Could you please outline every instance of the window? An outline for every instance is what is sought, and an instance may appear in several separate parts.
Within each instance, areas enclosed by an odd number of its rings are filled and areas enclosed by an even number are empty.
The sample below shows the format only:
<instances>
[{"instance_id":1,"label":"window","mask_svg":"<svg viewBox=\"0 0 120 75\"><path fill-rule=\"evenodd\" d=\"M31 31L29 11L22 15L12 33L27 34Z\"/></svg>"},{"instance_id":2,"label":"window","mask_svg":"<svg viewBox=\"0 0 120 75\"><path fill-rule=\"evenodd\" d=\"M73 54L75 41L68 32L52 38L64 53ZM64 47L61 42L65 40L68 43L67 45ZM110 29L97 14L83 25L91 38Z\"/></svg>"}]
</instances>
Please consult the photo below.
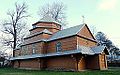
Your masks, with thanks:
<instances>
[{"instance_id":1,"label":"window","mask_svg":"<svg viewBox=\"0 0 120 75\"><path fill-rule=\"evenodd\" d=\"M56 52L60 52L62 50L61 46L61 42L57 42L56 45Z\"/></svg>"},{"instance_id":2,"label":"window","mask_svg":"<svg viewBox=\"0 0 120 75\"><path fill-rule=\"evenodd\" d=\"M32 53L35 54L36 52L36 48L35 44L32 44Z\"/></svg>"}]
</instances>

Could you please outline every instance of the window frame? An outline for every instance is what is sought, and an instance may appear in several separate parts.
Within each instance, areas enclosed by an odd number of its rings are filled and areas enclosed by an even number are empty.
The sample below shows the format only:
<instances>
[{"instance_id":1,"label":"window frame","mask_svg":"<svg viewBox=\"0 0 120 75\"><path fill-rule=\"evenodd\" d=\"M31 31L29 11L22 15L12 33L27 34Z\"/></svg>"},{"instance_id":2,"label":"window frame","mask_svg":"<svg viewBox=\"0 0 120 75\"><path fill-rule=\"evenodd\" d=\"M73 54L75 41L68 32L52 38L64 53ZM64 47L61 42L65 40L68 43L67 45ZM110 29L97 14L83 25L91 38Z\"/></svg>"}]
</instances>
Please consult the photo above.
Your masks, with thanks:
<instances>
[{"instance_id":1,"label":"window frame","mask_svg":"<svg viewBox=\"0 0 120 75\"><path fill-rule=\"evenodd\" d=\"M61 52L62 50L62 43L61 42L57 42L56 45L56 52Z\"/></svg>"}]
</instances>

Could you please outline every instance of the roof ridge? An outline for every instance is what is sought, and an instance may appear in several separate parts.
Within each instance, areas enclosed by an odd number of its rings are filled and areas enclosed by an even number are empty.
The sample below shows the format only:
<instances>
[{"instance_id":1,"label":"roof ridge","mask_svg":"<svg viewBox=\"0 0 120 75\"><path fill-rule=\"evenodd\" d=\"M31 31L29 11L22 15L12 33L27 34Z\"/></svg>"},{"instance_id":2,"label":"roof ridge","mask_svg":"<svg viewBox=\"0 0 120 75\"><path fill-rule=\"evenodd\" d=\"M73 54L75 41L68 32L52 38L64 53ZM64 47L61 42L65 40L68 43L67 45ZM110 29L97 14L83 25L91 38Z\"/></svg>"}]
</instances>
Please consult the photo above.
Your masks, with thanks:
<instances>
[{"instance_id":1,"label":"roof ridge","mask_svg":"<svg viewBox=\"0 0 120 75\"><path fill-rule=\"evenodd\" d=\"M80 25L73 26L65 29L62 29L64 30L72 28L83 25L84 24L80 24ZM62 31L63 30L61 30L61 31Z\"/></svg>"},{"instance_id":2,"label":"roof ridge","mask_svg":"<svg viewBox=\"0 0 120 75\"><path fill-rule=\"evenodd\" d=\"M83 26L83 24L79 24L81 25L78 25L68 28L62 30L57 32L50 37L49 40L49 41L62 38L71 36L76 35L78 31L80 31Z\"/></svg>"}]
</instances>

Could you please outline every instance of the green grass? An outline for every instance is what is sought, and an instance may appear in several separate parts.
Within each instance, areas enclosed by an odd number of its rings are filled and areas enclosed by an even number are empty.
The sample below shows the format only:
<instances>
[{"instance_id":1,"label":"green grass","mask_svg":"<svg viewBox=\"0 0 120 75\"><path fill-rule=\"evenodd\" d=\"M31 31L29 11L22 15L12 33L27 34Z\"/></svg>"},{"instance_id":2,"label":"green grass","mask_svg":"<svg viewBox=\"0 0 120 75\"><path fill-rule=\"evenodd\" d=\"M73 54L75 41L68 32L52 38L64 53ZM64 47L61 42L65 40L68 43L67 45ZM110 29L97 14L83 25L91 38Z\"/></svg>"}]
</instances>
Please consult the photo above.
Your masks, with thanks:
<instances>
[{"instance_id":1,"label":"green grass","mask_svg":"<svg viewBox=\"0 0 120 75\"><path fill-rule=\"evenodd\" d=\"M0 68L0 75L120 75L120 67L118 68L111 68L108 70L101 70L103 71L96 70L88 71L74 72L63 72L51 71L47 71L33 70L24 70L20 69L8 68Z\"/></svg>"}]
</instances>

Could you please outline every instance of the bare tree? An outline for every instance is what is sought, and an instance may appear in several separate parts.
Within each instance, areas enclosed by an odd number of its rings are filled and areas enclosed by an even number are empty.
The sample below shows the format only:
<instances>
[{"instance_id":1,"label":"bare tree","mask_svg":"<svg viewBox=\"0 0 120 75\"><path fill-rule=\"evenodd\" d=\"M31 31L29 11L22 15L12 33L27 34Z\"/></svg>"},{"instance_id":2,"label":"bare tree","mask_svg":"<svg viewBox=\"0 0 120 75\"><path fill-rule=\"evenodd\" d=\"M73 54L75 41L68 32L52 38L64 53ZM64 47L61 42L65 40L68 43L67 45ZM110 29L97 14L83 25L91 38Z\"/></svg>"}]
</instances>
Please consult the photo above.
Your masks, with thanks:
<instances>
[{"instance_id":1,"label":"bare tree","mask_svg":"<svg viewBox=\"0 0 120 75\"><path fill-rule=\"evenodd\" d=\"M4 45L5 44L12 47L14 50L19 43L20 45L20 42L24 36L25 35L25 31L24 31L26 27L26 24L25 19L28 19L26 18L30 16L27 14L28 6L24 3L21 4L15 3L15 10L9 10L7 13L7 15L10 17L8 19L4 21L3 26L3 30L2 31L6 34L10 36L10 37L2 41L4 41Z\"/></svg>"},{"instance_id":2,"label":"bare tree","mask_svg":"<svg viewBox=\"0 0 120 75\"><path fill-rule=\"evenodd\" d=\"M43 7L39 9L38 15L41 17L45 16L46 14L50 14L54 20L62 24L62 25L66 25L67 21L66 23L66 13L65 15L66 6L61 2L55 2L51 4L47 4L43 6Z\"/></svg>"}]
</instances>

